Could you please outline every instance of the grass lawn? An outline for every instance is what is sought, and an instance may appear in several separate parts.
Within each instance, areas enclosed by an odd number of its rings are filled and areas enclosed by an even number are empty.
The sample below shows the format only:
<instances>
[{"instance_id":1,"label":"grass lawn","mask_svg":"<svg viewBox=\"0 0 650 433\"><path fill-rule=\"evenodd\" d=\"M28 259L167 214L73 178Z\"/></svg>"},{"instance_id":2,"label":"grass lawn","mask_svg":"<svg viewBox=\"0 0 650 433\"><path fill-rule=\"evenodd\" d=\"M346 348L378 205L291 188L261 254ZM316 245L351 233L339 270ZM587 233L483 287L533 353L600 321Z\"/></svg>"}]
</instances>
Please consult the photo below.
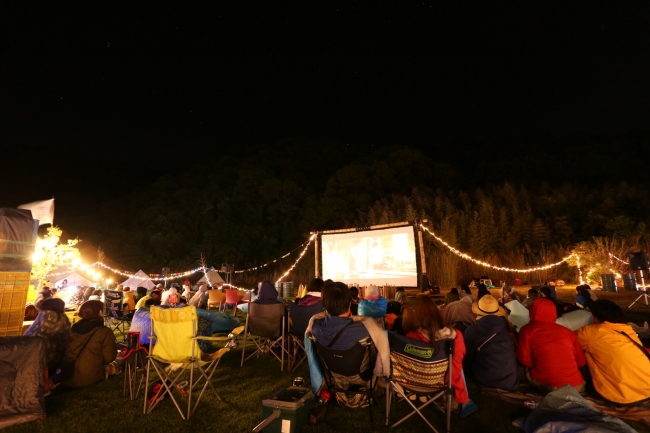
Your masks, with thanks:
<instances>
[{"instance_id":1,"label":"grass lawn","mask_svg":"<svg viewBox=\"0 0 650 433\"><path fill-rule=\"evenodd\" d=\"M213 383L225 401L218 401L212 392L206 392L196 412L189 421L183 421L169 398L161 402L150 415L143 415L143 395L133 402L122 396L124 375L120 374L98 384L80 389L55 389L50 397L46 397L47 419L5 428L6 433L38 432L65 433L90 431L94 433L109 432L233 432L250 432L262 419L261 400L277 389L291 385L293 377L300 376L309 384L309 372L305 362L295 373L280 372L279 362L267 355L249 361L240 368L241 345L225 355L218 368ZM514 419L529 413L528 409L484 396L473 384L469 383L469 394L478 406L479 411L464 419L452 418L452 432L522 432L510 424ZM364 432L391 431L384 425L385 409L385 398L382 394L373 408L374 424L370 424L367 409L352 410L333 405L325 423L317 427L306 427L304 431L321 433L334 432ZM399 426L397 431L428 431L428 427L416 416ZM650 309L635 306L634 310L626 310L630 318L637 323L650 319ZM429 414L434 426L443 430L444 424L443 413L433 408L424 411ZM617 300L629 304L626 292L622 294L598 292L599 297ZM405 403L393 408L392 420L396 420L407 412ZM559 298L564 299L574 295L575 290L558 289ZM650 432L650 429L639 423L625 421L640 432ZM178 394L181 403L187 401ZM240 313L243 324L246 317Z\"/></svg>"}]
</instances>

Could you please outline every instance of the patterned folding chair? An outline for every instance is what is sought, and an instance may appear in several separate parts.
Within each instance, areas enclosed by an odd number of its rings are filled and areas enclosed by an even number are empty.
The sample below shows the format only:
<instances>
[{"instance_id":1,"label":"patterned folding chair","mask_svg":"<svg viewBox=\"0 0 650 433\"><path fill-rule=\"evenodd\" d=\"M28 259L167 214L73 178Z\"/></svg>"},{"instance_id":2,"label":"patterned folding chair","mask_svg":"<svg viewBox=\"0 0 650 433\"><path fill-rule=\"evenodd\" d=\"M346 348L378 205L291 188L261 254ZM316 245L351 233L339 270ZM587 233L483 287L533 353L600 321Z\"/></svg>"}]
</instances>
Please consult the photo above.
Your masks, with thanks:
<instances>
[{"instance_id":1,"label":"patterned folding chair","mask_svg":"<svg viewBox=\"0 0 650 433\"><path fill-rule=\"evenodd\" d=\"M244 341L242 351L241 366L249 359L255 356L259 358L260 354L265 353L271 354L281 362L281 372L284 367L284 360L285 352L288 352L285 342L285 304L260 304L249 301L244 334ZM247 357L245 357L246 343L249 338L255 343L256 350Z\"/></svg>"},{"instance_id":2,"label":"patterned folding chair","mask_svg":"<svg viewBox=\"0 0 650 433\"><path fill-rule=\"evenodd\" d=\"M122 342L126 342L127 338L127 332L126 325L131 323L132 315L124 312L124 292L105 290L104 294L105 298L104 307L104 316L107 324L113 332L118 331L122 337Z\"/></svg>"},{"instance_id":3,"label":"patterned folding chair","mask_svg":"<svg viewBox=\"0 0 650 433\"><path fill-rule=\"evenodd\" d=\"M309 306L303 306L293 303L288 304L289 335L290 347L289 352L288 367L289 371L295 371L306 358L304 343L305 334L309 321L313 315L323 312L324 308L321 301L316 304Z\"/></svg>"},{"instance_id":4,"label":"patterned folding chair","mask_svg":"<svg viewBox=\"0 0 650 433\"><path fill-rule=\"evenodd\" d=\"M144 413L149 414L165 396L169 396L183 419L188 420L194 412L208 386L214 390L217 399L222 400L211 381L222 356L229 351L230 347L221 348L213 353L206 353L200 350L198 340L219 341L223 338L201 336L197 336L198 324L198 318L195 307L188 306L180 308L171 308L151 307L151 332L146 377L146 384L144 402ZM179 382L179 378L189 369L189 376L188 386L182 391L187 392L187 412L182 409L172 391ZM152 366L159 377L161 383L158 391L149 396L150 379ZM192 405L192 392L199 387L204 383L193 407ZM197 378L195 378L195 369L198 371ZM157 341L154 346L153 340Z\"/></svg>"},{"instance_id":5,"label":"patterned folding chair","mask_svg":"<svg viewBox=\"0 0 650 433\"><path fill-rule=\"evenodd\" d=\"M450 339L436 341L431 344L426 343L389 332L388 336L390 348L391 372L386 389L386 425L390 425L390 412L392 402L396 394L407 402L414 410L392 425L393 428L417 413L435 433L437 431L421 411L439 399L446 399L446 432L450 433L451 409L453 390L451 380L447 379L452 377L452 362L454 341Z\"/></svg>"}]
</instances>

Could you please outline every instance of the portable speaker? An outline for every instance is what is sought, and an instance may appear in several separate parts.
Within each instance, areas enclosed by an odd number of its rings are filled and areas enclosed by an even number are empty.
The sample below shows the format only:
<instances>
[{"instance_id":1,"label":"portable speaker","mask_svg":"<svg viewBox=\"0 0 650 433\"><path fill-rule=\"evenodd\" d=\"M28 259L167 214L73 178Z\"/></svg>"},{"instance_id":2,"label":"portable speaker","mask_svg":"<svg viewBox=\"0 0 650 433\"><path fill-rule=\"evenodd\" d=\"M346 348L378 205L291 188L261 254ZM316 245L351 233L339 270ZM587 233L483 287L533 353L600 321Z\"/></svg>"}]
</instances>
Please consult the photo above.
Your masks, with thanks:
<instances>
[{"instance_id":1,"label":"portable speaker","mask_svg":"<svg viewBox=\"0 0 650 433\"><path fill-rule=\"evenodd\" d=\"M533 266L533 261L532 254L528 253L524 253L523 255L525 264L525 266Z\"/></svg>"},{"instance_id":2,"label":"portable speaker","mask_svg":"<svg viewBox=\"0 0 650 433\"><path fill-rule=\"evenodd\" d=\"M629 255L629 265L632 270L648 270L649 266L647 254L644 252L630 252Z\"/></svg>"},{"instance_id":3,"label":"portable speaker","mask_svg":"<svg viewBox=\"0 0 650 433\"><path fill-rule=\"evenodd\" d=\"M545 264L545 260L544 257L541 252L535 252L531 254L531 255L533 266L540 266Z\"/></svg>"}]
</instances>

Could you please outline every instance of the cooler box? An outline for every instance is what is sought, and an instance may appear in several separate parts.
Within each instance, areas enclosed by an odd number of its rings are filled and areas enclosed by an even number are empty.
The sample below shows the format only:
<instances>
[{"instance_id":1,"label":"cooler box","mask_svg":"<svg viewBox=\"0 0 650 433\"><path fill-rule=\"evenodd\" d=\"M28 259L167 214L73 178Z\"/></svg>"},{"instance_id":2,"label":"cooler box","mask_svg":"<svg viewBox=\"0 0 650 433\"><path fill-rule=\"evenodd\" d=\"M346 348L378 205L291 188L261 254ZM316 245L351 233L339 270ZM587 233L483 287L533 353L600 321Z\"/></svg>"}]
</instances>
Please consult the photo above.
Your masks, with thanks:
<instances>
[{"instance_id":1,"label":"cooler box","mask_svg":"<svg viewBox=\"0 0 650 433\"><path fill-rule=\"evenodd\" d=\"M275 409L280 411L280 416L262 429L263 433L298 433L308 424L310 412L313 406L314 398L313 392L309 388L288 386L288 388L277 391L266 399L262 400L262 414L263 418L271 417Z\"/></svg>"}]
</instances>

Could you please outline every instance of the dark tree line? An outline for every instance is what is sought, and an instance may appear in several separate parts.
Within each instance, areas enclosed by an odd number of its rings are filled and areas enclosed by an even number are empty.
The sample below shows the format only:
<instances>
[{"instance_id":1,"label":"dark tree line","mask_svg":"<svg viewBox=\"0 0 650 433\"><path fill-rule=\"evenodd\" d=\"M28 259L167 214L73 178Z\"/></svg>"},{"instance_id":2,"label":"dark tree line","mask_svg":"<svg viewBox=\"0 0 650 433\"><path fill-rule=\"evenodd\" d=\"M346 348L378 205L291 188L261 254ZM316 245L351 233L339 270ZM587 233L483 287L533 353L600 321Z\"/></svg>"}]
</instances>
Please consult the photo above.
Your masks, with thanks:
<instances>
[{"instance_id":1,"label":"dark tree line","mask_svg":"<svg viewBox=\"0 0 650 433\"><path fill-rule=\"evenodd\" d=\"M543 251L549 263L566 256L578 243L597 237L632 240L640 247L646 247L648 238L647 217L650 207L650 196L643 183L619 181L602 176L582 178L582 169L561 176L564 165L545 179L538 176L540 162L531 164L531 175L527 177L517 170L518 177L492 176L482 163L483 171L477 171L465 162L437 161L421 150L405 147L385 148L366 154L346 146L323 146L312 143L288 141L276 146L249 150L245 155L222 157L213 162L201 162L189 170L168 174L120 199L108 204L89 220L84 238L101 247L109 259L127 269L158 273L164 265L174 272L196 267L197 258L203 252L211 265L229 262L242 269L266 263L303 243L311 231L361 226L427 218L429 227L455 247L479 259L504 266L523 267L522 252ZM489 273L458 258L425 234L429 275L443 285L452 284L461 276ZM242 281L275 278L297 258L298 252L256 273L248 274ZM291 279L304 281L313 274L313 255L310 251ZM575 271L564 265L545 274L544 278L559 277L574 281ZM508 162L520 168L528 156ZM515 278L511 275L492 272L492 278Z\"/></svg>"}]
</instances>

